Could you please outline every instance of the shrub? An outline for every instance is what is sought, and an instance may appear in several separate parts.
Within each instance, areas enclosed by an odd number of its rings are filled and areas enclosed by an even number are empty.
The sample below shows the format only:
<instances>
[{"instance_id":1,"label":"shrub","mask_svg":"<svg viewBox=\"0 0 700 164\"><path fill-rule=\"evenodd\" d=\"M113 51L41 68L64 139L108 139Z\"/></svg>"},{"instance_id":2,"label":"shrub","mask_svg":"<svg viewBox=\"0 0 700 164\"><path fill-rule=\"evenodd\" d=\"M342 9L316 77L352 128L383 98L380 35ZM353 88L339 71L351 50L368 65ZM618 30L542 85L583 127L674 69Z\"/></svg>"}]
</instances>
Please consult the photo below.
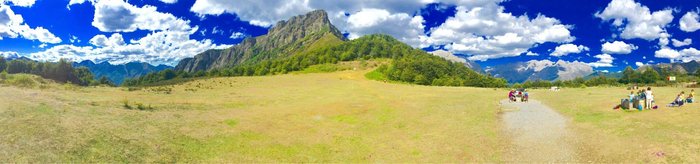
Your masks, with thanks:
<instances>
[{"instance_id":1,"label":"shrub","mask_svg":"<svg viewBox=\"0 0 700 164\"><path fill-rule=\"evenodd\" d=\"M31 88L37 85L37 82L28 75L18 75L16 76L11 76L13 77L8 80L8 83L15 86L22 87Z\"/></svg>"},{"instance_id":2,"label":"shrub","mask_svg":"<svg viewBox=\"0 0 700 164\"><path fill-rule=\"evenodd\" d=\"M6 71L2 71L0 74L0 80L6 80L8 75Z\"/></svg>"},{"instance_id":3,"label":"shrub","mask_svg":"<svg viewBox=\"0 0 700 164\"><path fill-rule=\"evenodd\" d=\"M127 109L131 109L133 108L129 105L129 101L126 99L122 101L123 105L124 108Z\"/></svg>"},{"instance_id":4,"label":"shrub","mask_svg":"<svg viewBox=\"0 0 700 164\"><path fill-rule=\"evenodd\" d=\"M147 106L141 103L136 103L137 109L140 110L151 110L154 108L150 105Z\"/></svg>"}]
</instances>

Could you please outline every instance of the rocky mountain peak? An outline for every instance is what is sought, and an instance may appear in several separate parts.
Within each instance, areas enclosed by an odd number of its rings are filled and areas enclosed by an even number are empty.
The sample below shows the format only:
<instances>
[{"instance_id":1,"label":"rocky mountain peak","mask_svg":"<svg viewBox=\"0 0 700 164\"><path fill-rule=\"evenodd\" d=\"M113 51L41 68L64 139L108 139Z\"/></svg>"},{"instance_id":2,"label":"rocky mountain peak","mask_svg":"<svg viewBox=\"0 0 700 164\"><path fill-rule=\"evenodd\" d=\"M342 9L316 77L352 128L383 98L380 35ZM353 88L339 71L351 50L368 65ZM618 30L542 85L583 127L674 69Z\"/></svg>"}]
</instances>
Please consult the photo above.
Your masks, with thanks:
<instances>
[{"instance_id":1,"label":"rocky mountain peak","mask_svg":"<svg viewBox=\"0 0 700 164\"><path fill-rule=\"evenodd\" d=\"M304 51L324 38L332 40L346 40L340 31L334 26L331 23L326 12L322 10L316 10L305 14L292 17L288 20L280 21L268 30L268 34L252 38L247 38L237 45L227 49L221 50L210 50L202 53L192 58L188 58L184 59L177 65L176 70L182 70L188 72L205 71L220 68L230 67L246 63L254 63L269 59L290 56Z\"/></svg>"}]
</instances>

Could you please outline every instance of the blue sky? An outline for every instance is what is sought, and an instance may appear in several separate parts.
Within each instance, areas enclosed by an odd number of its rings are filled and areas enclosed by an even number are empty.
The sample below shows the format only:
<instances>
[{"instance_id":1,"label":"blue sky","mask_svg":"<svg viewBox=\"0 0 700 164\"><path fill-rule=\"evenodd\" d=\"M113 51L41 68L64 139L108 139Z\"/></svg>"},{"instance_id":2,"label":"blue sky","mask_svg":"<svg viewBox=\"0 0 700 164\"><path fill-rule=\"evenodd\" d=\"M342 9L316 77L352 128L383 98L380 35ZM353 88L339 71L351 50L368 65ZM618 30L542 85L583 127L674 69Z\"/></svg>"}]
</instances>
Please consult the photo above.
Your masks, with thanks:
<instances>
[{"instance_id":1,"label":"blue sky","mask_svg":"<svg viewBox=\"0 0 700 164\"><path fill-rule=\"evenodd\" d=\"M412 46L430 51L441 49L488 66L519 61L541 60L583 62L599 70L618 71L629 65L635 67L646 64L690 61L700 59L700 30L699 15L700 1L694 0L604 0L600 1L520 0L503 1L499 0L386 0L382 1L364 0L346 1L288 0L44 0L0 0L0 56L25 56L39 60L53 61L62 58L78 61L87 60L98 62L108 61L115 64L134 61L173 65L183 58L190 57L207 49L228 47L239 43L243 38L263 35L275 22L316 9L323 9L327 11L332 22L351 39L374 33L383 33L391 35Z\"/></svg>"}]
</instances>

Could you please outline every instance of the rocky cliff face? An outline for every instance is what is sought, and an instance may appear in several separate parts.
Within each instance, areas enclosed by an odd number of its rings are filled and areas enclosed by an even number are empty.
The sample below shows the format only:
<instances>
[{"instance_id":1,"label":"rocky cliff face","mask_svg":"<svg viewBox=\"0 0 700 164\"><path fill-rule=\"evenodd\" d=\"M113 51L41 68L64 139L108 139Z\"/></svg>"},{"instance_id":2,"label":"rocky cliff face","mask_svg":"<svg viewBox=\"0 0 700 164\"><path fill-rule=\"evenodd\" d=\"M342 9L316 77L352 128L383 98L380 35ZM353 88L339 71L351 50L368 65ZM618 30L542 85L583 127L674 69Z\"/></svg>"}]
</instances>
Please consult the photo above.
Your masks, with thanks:
<instances>
[{"instance_id":1,"label":"rocky cliff face","mask_svg":"<svg viewBox=\"0 0 700 164\"><path fill-rule=\"evenodd\" d=\"M269 29L268 34L253 38L247 38L239 44L230 48L221 50L209 50L193 57L184 59L176 66L176 70L180 70L188 72L205 71L248 63L255 63L267 59L291 56L304 51L325 37L329 37L340 40L346 40L341 32L331 24L325 11L321 10L317 10L306 14L293 17L286 21L279 21L273 28Z\"/></svg>"}]
</instances>

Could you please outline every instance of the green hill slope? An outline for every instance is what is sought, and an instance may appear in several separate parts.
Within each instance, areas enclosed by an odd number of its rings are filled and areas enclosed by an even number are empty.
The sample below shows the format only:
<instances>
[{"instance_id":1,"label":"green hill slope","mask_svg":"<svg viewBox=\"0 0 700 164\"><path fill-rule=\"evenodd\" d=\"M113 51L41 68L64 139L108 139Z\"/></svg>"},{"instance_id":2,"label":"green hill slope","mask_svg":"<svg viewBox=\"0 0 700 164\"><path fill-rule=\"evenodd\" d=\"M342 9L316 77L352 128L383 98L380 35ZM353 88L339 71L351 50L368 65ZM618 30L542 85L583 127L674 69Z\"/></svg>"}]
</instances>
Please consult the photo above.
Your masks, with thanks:
<instances>
[{"instance_id":1,"label":"green hill slope","mask_svg":"<svg viewBox=\"0 0 700 164\"><path fill-rule=\"evenodd\" d=\"M267 35L247 39L237 46L224 50L210 50L193 58L182 60L175 70L168 70L150 74L137 79L131 79L124 82L125 86L160 84L167 80L209 76L254 76L283 74L294 71L300 71L312 65L334 63L342 61L365 60L383 58L393 59L390 64L379 67L378 72L383 74L391 80L424 85L453 86L502 87L506 86L506 80L491 77L480 74L459 63L454 63L403 43L390 36L381 34L368 35L346 42L334 26L329 23L326 13L322 11L315 11L305 15L293 17L288 21L279 22Z\"/></svg>"}]
</instances>

